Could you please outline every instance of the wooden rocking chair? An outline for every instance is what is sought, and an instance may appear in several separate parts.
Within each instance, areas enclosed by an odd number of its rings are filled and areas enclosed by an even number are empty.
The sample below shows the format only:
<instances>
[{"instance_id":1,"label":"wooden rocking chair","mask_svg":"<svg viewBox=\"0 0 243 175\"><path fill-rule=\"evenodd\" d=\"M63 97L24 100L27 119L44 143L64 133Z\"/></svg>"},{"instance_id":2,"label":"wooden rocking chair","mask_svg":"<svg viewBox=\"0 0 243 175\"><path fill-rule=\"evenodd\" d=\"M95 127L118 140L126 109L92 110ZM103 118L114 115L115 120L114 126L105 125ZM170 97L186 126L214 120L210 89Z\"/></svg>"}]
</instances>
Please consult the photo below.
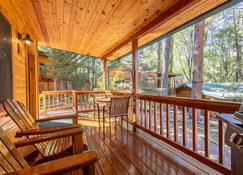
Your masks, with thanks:
<instances>
[{"instance_id":1,"label":"wooden rocking chair","mask_svg":"<svg viewBox=\"0 0 243 175\"><path fill-rule=\"evenodd\" d=\"M23 146L31 144L42 141L45 142L48 138L36 139L38 138L24 140L19 142L14 143L10 141L10 140L4 131L0 127L0 174L16 174L20 175L43 174L83 174L83 168L85 168L89 171L86 173L91 175L95 174L95 169L94 164L98 158L96 151L88 151L84 153L81 153L63 158L47 162L37 165L31 167L20 153L16 147ZM52 137L60 138L60 133L55 133ZM71 130L67 130L62 134L69 132ZM79 130L79 128L76 128L72 130Z\"/></svg>"},{"instance_id":2,"label":"wooden rocking chair","mask_svg":"<svg viewBox=\"0 0 243 175\"><path fill-rule=\"evenodd\" d=\"M48 138L51 133L62 133L74 129L78 129L80 130L79 134L74 137L69 136L53 139L46 140L45 142L39 142L33 143L39 152L44 158L48 158L52 159L59 154L66 152L70 152L74 147L78 147L82 151L87 149L86 142L86 138L84 132L78 124L74 125L62 126L50 128L39 128L37 123L21 103L14 100L6 100L0 107L0 112L5 113L6 116L10 116L11 118L19 128L22 131L17 131L15 137L20 137L25 136L30 139L37 137ZM73 145L74 139L78 144ZM76 154L73 150L71 154ZM60 117L52 117L56 119ZM62 115L61 118L65 118Z\"/></svg>"}]
</instances>

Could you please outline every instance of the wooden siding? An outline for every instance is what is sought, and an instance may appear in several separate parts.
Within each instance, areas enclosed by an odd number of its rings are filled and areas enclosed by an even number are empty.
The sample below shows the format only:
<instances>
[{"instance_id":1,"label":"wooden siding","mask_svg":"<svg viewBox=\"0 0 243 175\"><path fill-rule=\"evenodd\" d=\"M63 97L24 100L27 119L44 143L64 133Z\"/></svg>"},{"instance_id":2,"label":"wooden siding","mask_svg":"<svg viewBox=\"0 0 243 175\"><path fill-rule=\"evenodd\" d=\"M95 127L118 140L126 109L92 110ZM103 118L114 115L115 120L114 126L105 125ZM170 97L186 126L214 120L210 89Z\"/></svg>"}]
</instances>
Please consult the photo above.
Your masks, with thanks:
<instances>
[{"instance_id":1,"label":"wooden siding","mask_svg":"<svg viewBox=\"0 0 243 175\"><path fill-rule=\"evenodd\" d=\"M12 1L0 1L0 11L7 19L11 25L12 27L12 63L13 85L13 98L24 103L27 107L29 102L28 101L27 94L28 88L27 83L28 85L27 66L28 66L26 46L22 41L18 39L17 34L18 32L23 33L28 32L26 33L30 33L31 37L35 40L39 40L38 35L36 31L37 29L38 31L38 26L34 27L33 28L35 22L34 18L27 17L26 12L24 12L19 9L15 8ZM28 11L27 9L29 15L32 15L31 10L30 8ZM16 3L20 3L20 1L14 1ZM26 2L28 1L23 1Z\"/></svg>"},{"instance_id":2,"label":"wooden siding","mask_svg":"<svg viewBox=\"0 0 243 175\"><path fill-rule=\"evenodd\" d=\"M24 103L26 106L27 104L27 66L26 49L24 44L18 40L18 39L16 36L16 30L12 29L12 62L13 82L13 98ZM18 53L18 52L18 45L19 43L20 53Z\"/></svg>"}]
</instances>

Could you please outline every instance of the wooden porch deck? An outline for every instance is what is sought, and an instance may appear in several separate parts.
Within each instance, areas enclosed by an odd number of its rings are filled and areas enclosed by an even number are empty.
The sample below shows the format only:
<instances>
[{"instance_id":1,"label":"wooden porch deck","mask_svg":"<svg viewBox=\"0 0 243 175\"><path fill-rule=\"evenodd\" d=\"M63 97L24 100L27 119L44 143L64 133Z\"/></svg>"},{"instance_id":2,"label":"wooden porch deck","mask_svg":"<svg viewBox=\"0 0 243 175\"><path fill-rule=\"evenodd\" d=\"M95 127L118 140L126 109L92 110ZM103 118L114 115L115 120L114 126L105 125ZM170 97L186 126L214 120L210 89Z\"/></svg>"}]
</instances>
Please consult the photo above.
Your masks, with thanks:
<instances>
[{"instance_id":1,"label":"wooden porch deck","mask_svg":"<svg viewBox=\"0 0 243 175\"><path fill-rule=\"evenodd\" d=\"M86 131L88 144L89 148L97 150L99 154L99 160L96 166L96 174L103 174L107 175L112 174L143 174L147 175L152 174L167 174L171 175L176 174L184 175L191 174L195 174L199 175L203 174L219 174L213 170L205 165L166 144L138 129L136 133L131 131L131 127L128 131L119 124L113 123L111 127L108 126L108 121L105 127L98 127L98 122L93 120L93 116L89 119L85 118L81 118L79 121L84 127Z\"/></svg>"}]
</instances>

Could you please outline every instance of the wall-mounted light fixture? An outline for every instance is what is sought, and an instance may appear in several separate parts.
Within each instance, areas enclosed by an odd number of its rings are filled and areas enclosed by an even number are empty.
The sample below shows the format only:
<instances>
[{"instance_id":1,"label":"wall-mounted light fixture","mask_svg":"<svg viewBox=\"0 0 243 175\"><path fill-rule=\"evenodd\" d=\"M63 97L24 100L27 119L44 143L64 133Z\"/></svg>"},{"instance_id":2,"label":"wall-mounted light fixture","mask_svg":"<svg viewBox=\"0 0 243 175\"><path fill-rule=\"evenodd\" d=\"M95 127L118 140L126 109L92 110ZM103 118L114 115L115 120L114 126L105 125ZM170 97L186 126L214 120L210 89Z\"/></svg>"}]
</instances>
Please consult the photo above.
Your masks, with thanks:
<instances>
[{"instance_id":1,"label":"wall-mounted light fixture","mask_svg":"<svg viewBox=\"0 0 243 175\"><path fill-rule=\"evenodd\" d=\"M18 38L22 40L24 42L29 45L29 44L33 43L33 41L28 33L18 33Z\"/></svg>"}]
</instances>

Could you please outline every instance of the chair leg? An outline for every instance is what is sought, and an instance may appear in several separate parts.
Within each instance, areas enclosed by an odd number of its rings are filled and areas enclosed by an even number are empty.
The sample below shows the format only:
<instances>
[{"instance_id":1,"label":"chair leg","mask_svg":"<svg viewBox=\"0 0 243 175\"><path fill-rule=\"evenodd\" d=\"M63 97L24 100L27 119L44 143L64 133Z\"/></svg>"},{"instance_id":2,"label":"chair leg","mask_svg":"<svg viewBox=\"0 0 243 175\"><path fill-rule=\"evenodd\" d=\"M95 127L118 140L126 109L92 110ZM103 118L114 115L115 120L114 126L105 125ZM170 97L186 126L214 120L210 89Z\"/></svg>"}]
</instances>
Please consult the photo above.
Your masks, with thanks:
<instances>
[{"instance_id":1,"label":"chair leg","mask_svg":"<svg viewBox=\"0 0 243 175\"><path fill-rule=\"evenodd\" d=\"M123 128L123 115L121 118L121 125Z\"/></svg>"},{"instance_id":2,"label":"chair leg","mask_svg":"<svg viewBox=\"0 0 243 175\"><path fill-rule=\"evenodd\" d=\"M94 108L94 120L95 122L96 114L96 110Z\"/></svg>"},{"instance_id":3,"label":"chair leg","mask_svg":"<svg viewBox=\"0 0 243 175\"><path fill-rule=\"evenodd\" d=\"M128 125L129 127L128 122L128 114L127 117L127 132L129 130Z\"/></svg>"},{"instance_id":4,"label":"chair leg","mask_svg":"<svg viewBox=\"0 0 243 175\"><path fill-rule=\"evenodd\" d=\"M111 117L109 115L109 126L111 126Z\"/></svg>"},{"instance_id":5,"label":"chair leg","mask_svg":"<svg viewBox=\"0 0 243 175\"><path fill-rule=\"evenodd\" d=\"M100 111L98 109L98 122L100 128Z\"/></svg>"}]
</instances>

